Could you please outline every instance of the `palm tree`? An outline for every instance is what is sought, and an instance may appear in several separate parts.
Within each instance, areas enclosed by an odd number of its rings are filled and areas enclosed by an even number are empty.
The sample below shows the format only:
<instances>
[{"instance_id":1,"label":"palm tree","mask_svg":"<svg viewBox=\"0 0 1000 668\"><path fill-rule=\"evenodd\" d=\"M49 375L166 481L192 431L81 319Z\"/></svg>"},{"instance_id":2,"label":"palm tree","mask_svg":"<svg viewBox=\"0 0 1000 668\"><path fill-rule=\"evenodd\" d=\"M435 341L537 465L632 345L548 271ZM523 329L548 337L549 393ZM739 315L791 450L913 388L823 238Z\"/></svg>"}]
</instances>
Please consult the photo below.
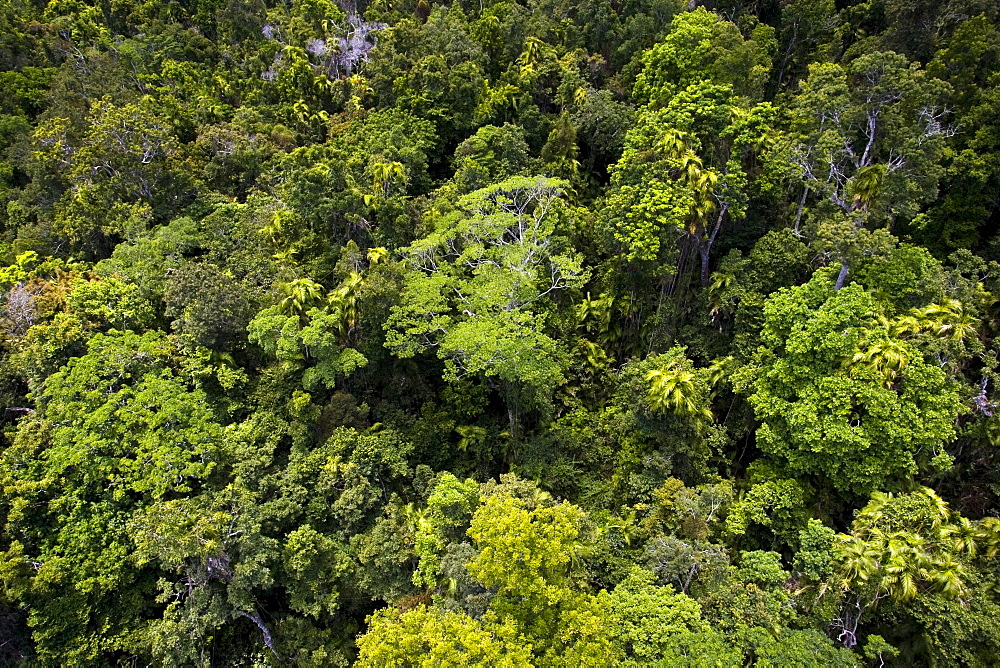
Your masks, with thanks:
<instances>
[{"instance_id":1,"label":"palm tree","mask_svg":"<svg viewBox=\"0 0 1000 668\"><path fill-rule=\"evenodd\" d=\"M912 309L907 315L901 316L888 324L889 333L895 336L906 335L914 335L924 332L929 333L943 340L955 342L961 342L978 338L979 319L968 314L960 301L948 298L939 303L933 303L921 308Z\"/></svg>"},{"instance_id":2,"label":"palm tree","mask_svg":"<svg viewBox=\"0 0 1000 668\"><path fill-rule=\"evenodd\" d=\"M319 304L323 298L323 288L319 283L303 277L282 285L280 289L285 296L279 304L281 312L288 315L298 315L301 319L309 309Z\"/></svg>"},{"instance_id":3,"label":"palm tree","mask_svg":"<svg viewBox=\"0 0 1000 668\"><path fill-rule=\"evenodd\" d=\"M962 600L968 596L968 589L964 584L967 574L965 566L952 555L948 554L942 559L935 562L933 569L925 574L925 578L930 584L934 591L952 600Z\"/></svg>"},{"instance_id":4,"label":"palm tree","mask_svg":"<svg viewBox=\"0 0 1000 668\"><path fill-rule=\"evenodd\" d=\"M852 210L869 211L882 189L884 178L887 172L886 166L882 164L877 164L863 167L857 171L848 184L848 188L852 199L850 205Z\"/></svg>"},{"instance_id":5,"label":"palm tree","mask_svg":"<svg viewBox=\"0 0 1000 668\"><path fill-rule=\"evenodd\" d=\"M395 161L378 161L371 166L371 170L373 181L373 187L380 197L384 199L388 198L394 182L406 182L406 170L402 163Z\"/></svg>"},{"instance_id":6,"label":"palm tree","mask_svg":"<svg viewBox=\"0 0 1000 668\"><path fill-rule=\"evenodd\" d=\"M910 357L910 350L906 344L897 340L885 340L874 343L864 350L859 351L849 360L848 365L853 375L854 369L865 368L873 371L882 378L885 389L891 389L900 378L908 365Z\"/></svg>"},{"instance_id":7,"label":"palm tree","mask_svg":"<svg viewBox=\"0 0 1000 668\"><path fill-rule=\"evenodd\" d=\"M735 359L731 355L714 361L708 366L706 379L711 389L710 397L714 399L717 395L719 390L719 386L730 376Z\"/></svg>"},{"instance_id":8,"label":"palm tree","mask_svg":"<svg viewBox=\"0 0 1000 668\"><path fill-rule=\"evenodd\" d=\"M674 128L670 128L656 139L653 147L655 152L661 155L663 159L674 160L678 160L691 151L691 136L687 133Z\"/></svg>"},{"instance_id":9,"label":"palm tree","mask_svg":"<svg viewBox=\"0 0 1000 668\"><path fill-rule=\"evenodd\" d=\"M964 518L949 522L954 515L946 502L932 490L925 488L912 494L923 496L930 503L929 514L919 513L919 517L898 517L897 512L886 512L893 506L894 494L876 493L855 520L852 535L839 535L835 546L843 587L875 591L877 596L886 596L898 601L906 601L918 596L922 587L952 599L959 599L968 595L965 583L967 572L961 557L973 558L979 549L978 542L983 539L982 523L975 524ZM901 523L910 525L905 528L897 527Z\"/></svg>"},{"instance_id":10,"label":"palm tree","mask_svg":"<svg viewBox=\"0 0 1000 668\"><path fill-rule=\"evenodd\" d=\"M707 220L709 215L716 210L715 191L719 181L719 176L711 171L702 169L700 160L694 161L685 161L685 180L692 193L693 199L690 209L687 231L691 235L701 239L707 228Z\"/></svg>"},{"instance_id":11,"label":"palm tree","mask_svg":"<svg viewBox=\"0 0 1000 668\"><path fill-rule=\"evenodd\" d=\"M724 311L724 307L728 306L728 304L724 304L722 298L726 291L736 283L736 278L734 274L717 271L711 275L711 282L707 290L710 309L710 315L714 323L717 316Z\"/></svg>"},{"instance_id":12,"label":"palm tree","mask_svg":"<svg viewBox=\"0 0 1000 668\"><path fill-rule=\"evenodd\" d=\"M892 321L887 320L884 322L890 334L895 337L906 335L915 335L920 333L923 329L925 323L918 317L912 314L901 316Z\"/></svg>"},{"instance_id":13,"label":"palm tree","mask_svg":"<svg viewBox=\"0 0 1000 668\"><path fill-rule=\"evenodd\" d=\"M903 531L897 531L883 537L883 550L884 574L879 583L880 588L889 594L894 600L905 601L914 599L918 593L917 583L922 579L921 574L926 568L927 557L924 551L925 540L919 535Z\"/></svg>"},{"instance_id":14,"label":"palm tree","mask_svg":"<svg viewBox=\"0 0 1000 668\"><path fill-rule=\"evenodd\" d=\"M433 531L433 526L430 521L428 508L423 506L416 505L411 502L402 507L402 515L405 526L412 537L421 532Z\"/></svg>"},{"instance_id":15,"label":"palm tree","mask_svg":"<svg viewBox=\"0 0 1000 668\"><path fill-rule=\"evenodd\" d=\"M700 394L696 384L697 376L695 372L679 368L675 362L663 369L655 369L648 372L644 378L650 383L647 397L653 410L660 412L669 410L676 416L695 419L696 429L700 431L705 423L710 423L714 418L710 409L699 403Z\"/></svg>"},{"instance_id":16,"label":"palm tree","mask_svg":"<svg viewBox=\"0 0 1000 668\"><path fill-rule=\"evenodd\" d=\"M728 210L729 205L719 198L720 174L710 169L705 169L702 159L689 149L675 161L677 165L675 172L677 179L688 192L691 197L685 227L689 242L699 253L701 261L700 277L702 286L707 288L709 284L709 255L717 234ZM718 202L722 202L722 207L710 232L709 216L720 207Z\"/></svg>"},{"instance_id":17,"label":"palm tree","mask_svg":"<svg viewBox=\"0 0 1000 668\"><path fill-rule=\"evenodd\" d=\"M946 299L940 304L930 304L919 312L925 320L930 321L929 330L938 337L944 339L956 342L979 337L976 329L979 324L979 320L966 313L961 302L954 299Z\"/></svg>"},{"instance_id":18,"label":"palm tree","mask_svg":"<svg viewBox=\"0 0 1000 668\"><path fill-rule=\"evenodd\" d=\"M977 529L977 538L982 544L984 558L995 559L1000 552L1000 518L992 517L987 517L978 522Z\"/></svg>"},{"instance_id":19,"label":"palm tree","mask_svg":"<svg viewBox=\"0 0 1000 668\"><path fill-rule=\"evenodd\" d=\"M854 582L867 582L880 566L880 558L883 552L871 543L856 536L842 535L838 536L839 540L835 545L837 555L841 565L841 580L843 588L847 590Z\"/></svg>"},{"instance_id":20,"label":"palm tree","mask_svg":"<svg viewBox=\"0 0 1000 668\"><path fill-rule=\"evenodd\" d=\"M370 265L378 264L386 260L389 255L389 251L383 247L375 247L367 250L367 256Z\"/></svg>"},{"instance_id":21,"label":"palm tree","mask_svg":"<svg viewBox=\"0 0 1000 668\"><path fill-rule=\"evenodd\" d=\"M364 282L362 276L357 272L351 272L347 279L336 289L327 294L327 304L331 313L339 314L338 323L338 337L340 345L344 347L349 347L351 337L357 329L358 321L358 313L357 309L359 292Z\"/></svg>"},{"instance_id":22,"label":"palm tree","mask_svg":"<svg viewBox=\"0 0 1000 668\"><path fill-rule=\"evenodd\" d=\"M539 38L531 36L526 39L524 45L524 50L518 57L517 62L521 68L521 76L525 77L535 73L539 68L543 61L552 50L551 47Z\"/></svg>"},{"instance_id":23,"label":"palm tree","mask_svg":"<svg viewBox=\"0 0 1000 668\"><path fill-rule=\"evenodd\" d=\"M956 523L941 526L941 538L951 545L952 549L956 552L965 554L970 558L974 558L978 551L978 541L980 537L980 529L967 518L961 516Z\"/></svg>"},{"instance_id":24,"label":"palm tree","mask_svg":"<svg viewBox=\"0 0 1000 668\"><path fill-rule=\"evenodd\" d=\"M576 308L578 327L592 340L609 349L622 338L623 334L621 323L621 318L615 317L615 296L609 295L592 298L589 291Z\"/></svg>"}]
</instances>

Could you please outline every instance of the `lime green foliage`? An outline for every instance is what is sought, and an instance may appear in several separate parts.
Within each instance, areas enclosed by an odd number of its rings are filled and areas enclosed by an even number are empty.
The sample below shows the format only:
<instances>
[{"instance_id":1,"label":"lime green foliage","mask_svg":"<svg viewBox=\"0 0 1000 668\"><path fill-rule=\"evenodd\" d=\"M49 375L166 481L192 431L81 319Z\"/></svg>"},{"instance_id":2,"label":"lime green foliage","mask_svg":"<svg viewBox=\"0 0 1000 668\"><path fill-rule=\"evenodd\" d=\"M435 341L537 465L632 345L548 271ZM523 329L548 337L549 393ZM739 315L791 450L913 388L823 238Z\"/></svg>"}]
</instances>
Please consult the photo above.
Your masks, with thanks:
<instances>
[{"instance_id":1,"label":"lime green foliage","mask_svg":"<svg viewBox=\"0 0 1000 668\"><path fill-rule=\"evenodd\" d=\"M750 487L742 497L735 502L729 510L726 527L729 532L736 535L745 534L753 524L766 527L788 539L794 536L804 520L804 509L808 496L808 488L794 479L778 477L775 472L755 461L750 472Z\"/></svg>"},{"instance_id":2,"label":"lime green foliage","mask_svg":"<svg viewBox=\"0 0 1000 668\"><path fill-rule=\"evenodd\" d=\"M10 286L25 280L29 277L32 267L38 263L40 259L37 253L33 251L27 251L18 255L14 263L0 269L0 282L6 287Z\"/></svg>"},{"instance_id":3,"label":"lime green foliage","mask_svg":"<svg viewBox=\"0 0 1000 668\"><path fill-rule=\"evenodd\" d=\"M697 402L696 377L695 372L679 369L675 366L671 366L664 369L656 369L649 371L646 375L646 379L650 384L648 395L648 400L653 410L658 411L669 411L678 416L693 416L699 419L711 421L713 416L709 408ZM704 390L702 396L704 401Z\"/></svg>"},{"instance_id":4,"label":"lime green foliage","mask_svg":"<svg viewBox=\"0 0 1000 668\"><path fill-rule=\"evenodd\" d=\"M531 665L531 646L523 642L511 625L499 625L481 622L458 613L441 611L421 606L403 613L389 608L375 613L369 620L369 631L359 639L359 666L464 666L487 665L512 668Z\"/></svg>"},{"instance_id":5,"label":"lime green foliage","mask_svg":"<svg viewBox=\"0 0 1000 668\"><path fill-rule=\"evenodd\" d=\"M500 595L506 594L512 600L523 600L524 604L517 606L521 615L526 616L561 600L571 569L571 560L583 517L581 509L566 503L527 510L520 499L502 496L486 497L483 506L474 516L468 533L482 553L469 566L471 573L489 587L498 586ZM528 528L524 531L513 531L514 527Z\"/></svg>"},{"instance_id":6,"label":"lime green foliage","mask_svg":"<svg viewBox=\"0 0 1000 668\"><path fill-rule=\"evenodd\" d=\"M140 330L151 323L154 313L151 304L140 296L140 288L117 277L112 276L103 280L95 281L76 280L66 298L68 308L93 326L124 330Z\"/></svg>"},{"instance_id":7,"label":"lime green foliage","mask_svg":"<svg viewBox=\"0 0 1000 668\"><path fill-rule=\"evenodd\" d=\"M427 501L426 515L418 521L414 550L420 558L419 568L414 574L414 580L416 584L434 585L440 569L440 555L448 543L462 537L456 532L467 525L479 503L478 485L472 480L461 482L450 473L444 473L440 477Z\"/></svg>"},{"instance_id":8,"label":"lime green foliage","mask_svg":"<svg viewBox=\"0 0 1000 668\"><path fill-rule=\"evenodd\" d=\"M898 495L877 493L860 512L852 525L851 535L838 535L835 551L843 586L872 587L896 600L910 601L924 591L953 599L965 598L969 595L965 584L967 559L975 558L983 549L983 541L989 541L992 534L991 526L980 526L954 514L943 500L931 490L925 488L921 491Z\"/></svg>"},{"instance_id":9,"label":"lime green foliage","mask_svg":"<svg viewBox=\"0 0 1000 668\"><path fill-rule=\"evenodd\" d=\"M755 97L759 94L770 68L770 51L775 48L773 33L767 26L758 26L750 40L745 40L737 26L700 7L694 11L677 15L666 39L645 53L642 58L644 70L636 79L635 100L659 106L669 101L670 97L690 85L707 80L722 85L734 85L739 94Z\"/></svg>"},{"instance_id":10,"label":"lime green foliage","mask_svg":"<svg viewBox=\"0 0 1000 668\"><path fill-rule=\"evenodd\" d=\"M628 657L640 661L653 661L673 652L683 653L682 647L695 635L712 636L711 628L701 617L701 611L696 601L683 594L678 594L668 587L658 587L654 585L654 577L650 572L635 568L630 573L628 577L618 585L610 596L610 610L609 619L611 634L625 650Z\"/></svg>"},{"instance_id":11,"label":"lime green foliage","mask_svg":"<svg viewBox=\"0 0 1000 668\"><path fill-rule=\"evenodd\" d=\"M497 588L489 613L497 618L514 620L521 632L533 639L534 651L543 664L562 664L595 665L615 655L614 641L603 621L609 605L606 595L596 597L580 592L573 585L579 563L578 559L587 548L586 540L580 535L585 514L577 507L564 503L553 505L543 503L532 509L524 500L500 492L486 497L482 506L473 517L469 533L480 554L466 566L470 573L486 587Z\"/></svg>"},{"instance_id":12,"label":"lime green foliage","mask_svg":"<svg viewBox=\"0 0 1000 668\"><path fill-rule=\"evenodd\" d=\"M757 433L761 448L794 474L815 476L843 492L862 495L906 480L920 472L919 454L938 451L953 435L954 419L963 411L958 392L941 369L924 361L922 353L910 343L893 339L883 323L876 301L857 284L836 292L827 274L819 273L806 285L777 293L766 304L762 349L750 400L762 424Z\"/></svg>"}]
</instances>

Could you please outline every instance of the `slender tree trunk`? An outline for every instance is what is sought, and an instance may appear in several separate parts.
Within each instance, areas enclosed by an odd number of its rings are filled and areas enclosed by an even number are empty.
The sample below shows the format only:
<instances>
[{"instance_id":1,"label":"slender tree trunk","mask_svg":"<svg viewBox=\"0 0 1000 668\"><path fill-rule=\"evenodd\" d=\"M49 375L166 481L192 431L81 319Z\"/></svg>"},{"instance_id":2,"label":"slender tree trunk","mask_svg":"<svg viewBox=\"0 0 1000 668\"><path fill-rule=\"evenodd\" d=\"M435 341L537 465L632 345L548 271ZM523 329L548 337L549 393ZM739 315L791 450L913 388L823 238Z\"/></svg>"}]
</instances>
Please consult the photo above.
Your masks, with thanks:
<instances>
[{"instance_id":1,"label":"slender tree trunk","mask_svg":"<svg viewBox=\"0 0 1000 668\"><path fill-rule=\"evenodd\" d=\"M689 268L692 252L698 244L698 241L693 234L686 234L683 238L675 270L667 291L667 296L673 296L676 292L679 286L680 278Z\"/></svg>"},{"instance_id":2,"label":"slender tree trunk","mask_svg":"<svg viewBox=\"0 0 1000 668\"><path fill-rule=\"evenodd\" d=\"M725 216L728 210L729 204L725 202L720 210L716 223L708 239L702 243L699 250L701 257L701 284L703 288L707 287L709 283L709 267L710 253L719 232Z\"/></svg>"},{"instance_id":3,"label":"slender tree trunk","mask_svg":"<svg viewBox=\"0 0 1000 668\"><path fill-rule=\"evenodd\" d=\"M792 36L786 49L784 55L777 79L777 88L780 89L785 72L786 67L796 42L797 37L798 21L796 21L793 26Z\"/></svg>"},{"instance_id":4,"label":"slender tree trunk","mask_svg":"<svg viewBox=\"0 0 1000 668\"><path fill-rule=\"evenodd\" d=\"M500 382L501 394L506 404L507 408L511 442L516 447L520 440L520 398L513 383L502 379Z\"/></svg>"},{"instance_id":5,"label":"slender tree trunk","mask_svg":"<svg viewBox=\"0 0 1000 668\"><path fill-rule=\"evenodd\" d=\"M268 647L275 656L277 656L274 646L272 635L270 631L259 614L255 612L251 614L244 611L239 611L240 615L252 621L258 627L262 634L265 646Z\"/></svg>"},{"instance_id":6,"label":"slender tree trunk","mask_svg":"<svg viewBox=\"0 0 1000 668\"><path fill-rule=\"evenodd\" d=\"M710 246L705 244L700 251L701 259L701 265L700 278L702 287L705 288L709 286L709 258Z\"/></svg>"},{"instance_id":7,"label":"slender tree trunk","mask_svg":"<svg viewBox=\"0 0 1000 668\"><path fill-rule=\"evenodd\" d=\"M803 214L805 204L809 190L808 186L805 186L799 204L793 230L795 236L801 236L800 230L800 226Z\"/></svg>"},{"instance_id":8,"label":"slender tree trunk","mask_svg":"<svg viewBox=\"0 0 1000 668\"><path fill-rule=\"evenodd\" d=\"M673 286L680 268L679 262L678 266L674 274L668 282L665 278L660 278L660 289L653 318L653 322L660 323L659 316L662 310L664 303L668 297L673 291ZM653 353L653 344L655 337L651 335L648 338L647 355ZM641 344L641 328L637 326L637 330Z\"/></svg>"},{"instance_id":9,"label":"slender tree trunk","mask_svg":"<svg viewBox=\"0 0 1000 668\"><path fill-rule=\"evenodd\" d=\"M842 288L848 274L849 267L848 263L845 259L841 264L841 268L837 279L834 287L835 291L839 291Z\"/></svg>"}]
</instances>

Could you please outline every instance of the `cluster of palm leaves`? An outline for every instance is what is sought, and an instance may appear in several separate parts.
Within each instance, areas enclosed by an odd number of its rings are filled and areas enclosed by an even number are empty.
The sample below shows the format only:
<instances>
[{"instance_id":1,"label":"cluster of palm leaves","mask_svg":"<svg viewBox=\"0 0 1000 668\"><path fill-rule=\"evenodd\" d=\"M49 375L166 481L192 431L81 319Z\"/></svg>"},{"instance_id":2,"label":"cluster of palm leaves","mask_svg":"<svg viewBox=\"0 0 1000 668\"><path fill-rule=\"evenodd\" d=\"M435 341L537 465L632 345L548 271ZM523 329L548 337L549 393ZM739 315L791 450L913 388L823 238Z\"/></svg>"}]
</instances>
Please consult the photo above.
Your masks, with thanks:
<instances>
[{"instance_id":1,"label":"cluster of palm leaves","mask_svg":"<svg viewBox=\"0 0 1000 668\"><path fill-rule=\"evenodd\" d=\"M890 335L899 336L926 333L940 339L956 342L968 341L978 337L977 331L980 321L967 312L962 303L954 299L945 299L938 303L932 303L923 308L913 309L906 315L899 317L889 324Z\"/></svg>"},{"instance_id":2,"label":"cluster of palm leaves","mask_svg":"<svg viewBox=\"0 0 1000 668\"><path fill-rule=\"evenodd\" d=\"M910 346L899 340L890 339L876 342L857 352L847 363L852 377L860 369L867 369L872 371L883 380L883 386L887 389L891 389L901 378L914 352Z\"/></svg>"},{"instance_id":3,"label":"cluster of palm leaves","mask_svg":"<svg viewBox=\"0 0 1000 668\"><path fill-rule=\"evenodd\" d=\"M938 303L933 303L921 308L912 309L907 313L892 320L881 318L885 331L891 338L880 338L857 352L851 358L844 360L844 366L852 376L862 369L869 370L882 379L885 389L893 389L902 379L912 356L918 354L905 340L920 335L929 336L947 344L964 345L978 339L977 328L981 322L965 310L961 302L954 299L945 299Z\"/></svg>"},{"instance_id":4,"label":"cluster of palm leaves","mask_svg":"<svg viewBox=\"0 0 1000 668\"><path fill-rule=\"evenodd\" d=\"M282 285L281 290L284 297L279 303L279 310L286 315L297 315L304 325L308 320L308 312L316 308L331 314L337 314L337 335L339 344L347 348L357 328L359 292L364 282L362 275L357 272L351 272L343 282L331 291L326 292L322 285L308 278L299 278Z\"/></svg>"},{"instance_id":5,"label":"cluster of palm leaves","mask_svg":"<svg viewBox=\"0 0 1000 668\"><path fill-rule=\"evenodd\" d=\"M687 133L677 130L670 130L657 140L654 149L674 164L673 177L691 193L692 198L686 230L689 235L699 236L704 232L707 217L716 209L715 191L721 179L716 172L705 167L702 160L693 150L693 138Z\"/></svg>"},{"instance_id":6,"label":"cluster of palm leaves","mask_svg":"<svg viewBox=\"0 0 1000 668\"><path fill-rule=\"evenodd\" d=\"M698 423L712 423L713 414L705 402L704 392L700 390L697 372L692 369L687 369L676 363L672 363L665 368L652 370L647 373L645 378L650 384L647 396L651 409L656 412L672 412L675 416L694 419Z\"/></svg>"},{"instance_id":7,"label":"cluster of palm leaves","mask_svg":"<svg viewBox=\"0 0 1000 668\"><path fill-rule=\"evenodd\" d=\"M876 493L854 521L851 534L840 534L834 546L839 570L838 577L842 588L870 598L870 606L885 598L896 601L909 601L925 590L952 600L965 600L969 594L968 586L969 570L977 558L992 559L1000 552L1000 520L989 518L975 522L954 513L932 489L924 488L907 495ZM900 507L904 497L911 497Z\"/></svg>"}]
</instances>

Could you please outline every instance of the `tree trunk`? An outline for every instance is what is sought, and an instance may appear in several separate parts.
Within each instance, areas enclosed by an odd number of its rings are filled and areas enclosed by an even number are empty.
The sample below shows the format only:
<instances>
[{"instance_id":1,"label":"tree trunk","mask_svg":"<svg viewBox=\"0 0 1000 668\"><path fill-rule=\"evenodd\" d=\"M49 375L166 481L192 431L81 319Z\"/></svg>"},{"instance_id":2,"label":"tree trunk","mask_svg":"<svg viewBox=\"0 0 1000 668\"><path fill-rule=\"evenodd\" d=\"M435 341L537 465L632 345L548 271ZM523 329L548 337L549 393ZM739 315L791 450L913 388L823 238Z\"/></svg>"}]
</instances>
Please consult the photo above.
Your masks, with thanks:
<instances>
[{"instance_id":1,"label":"tree trunk","mask_svg":"<svg viewBox=\"0 0 1000 668\"><path fill-rule=\"evenodd\" d=\"M251 614L244 611L239 611L240 615L252 621L260 630L263 636L263 640L266 647L276 656L277 656L274 646L272 635L259 614L255 612Z\"/></svg>"},{"instance_id":2,"label":"tree trunk","mask_svg":"<svg viewBox=\"0 0 1000 668\"><path fill-rule=\"evenodd\" d=\"M715 225L708 239L702 242L699 250L701 257L701 284L703 288L708 287L709 281L709 262L711 249L716 239L729 207L729 203L725 202L721 208Z\"/></svg>"},{"instance_id":3,"label":"tree trunk","mask_svg":"<svg viewBox=\"0 0 1000 668\"><path fill-rule=\"evenodd\" d=\"M799 204L793 230L796 237L801 236L800 228L804 207L809 191L808 186L805 186Z\"/></svg>"},{"instance_id":4,"label":"tree trunk","mask_svg":"<svg viewBox=\"0 0 1000 668\"><path fill-rule=\"evenodd\" d=\"M686 263L690 244L690 236L686 235L681 243L674 272L666 288L665 293L661 292L661 302L663 294L667 296L672 296L677 288L680 274L682 273L684 264Z\"/></svg>"},{"instance_id":5,"label":"tree trunk","mask_svg":"<svg viewBox=\"0 0 1000 668\"><path fill-rule=\"evenodd\" d=\"M709 259L710 245L705 244L700 251L701 259L701 268L700 275L702 288L706 288L709 284Z\"/></svg>"},{"instance_id":6,"label":"tree trunk","mask_svg":"<svg viewBox=\"0 0 1000 668\"><path fill-rule=\"evenodd\" d=\"M519 442L520 438L520 397L518 396L517 389L511 381L501 380L499 384L500 391L507 408L510 438L512 443L516 446Z\"/></svg>"},{"instance_id":7,"label":"tree trunk","mask_svg":"<svg viewBox=\"0 0 1000 668\"><path fill-rule=\"evenodd\" d=\"M835 291L839 291L842 288L847 276L849 268L848 262L846 261L842 261L841 268L836 282L834 287Z\"/></svg>"}]
</instances>

